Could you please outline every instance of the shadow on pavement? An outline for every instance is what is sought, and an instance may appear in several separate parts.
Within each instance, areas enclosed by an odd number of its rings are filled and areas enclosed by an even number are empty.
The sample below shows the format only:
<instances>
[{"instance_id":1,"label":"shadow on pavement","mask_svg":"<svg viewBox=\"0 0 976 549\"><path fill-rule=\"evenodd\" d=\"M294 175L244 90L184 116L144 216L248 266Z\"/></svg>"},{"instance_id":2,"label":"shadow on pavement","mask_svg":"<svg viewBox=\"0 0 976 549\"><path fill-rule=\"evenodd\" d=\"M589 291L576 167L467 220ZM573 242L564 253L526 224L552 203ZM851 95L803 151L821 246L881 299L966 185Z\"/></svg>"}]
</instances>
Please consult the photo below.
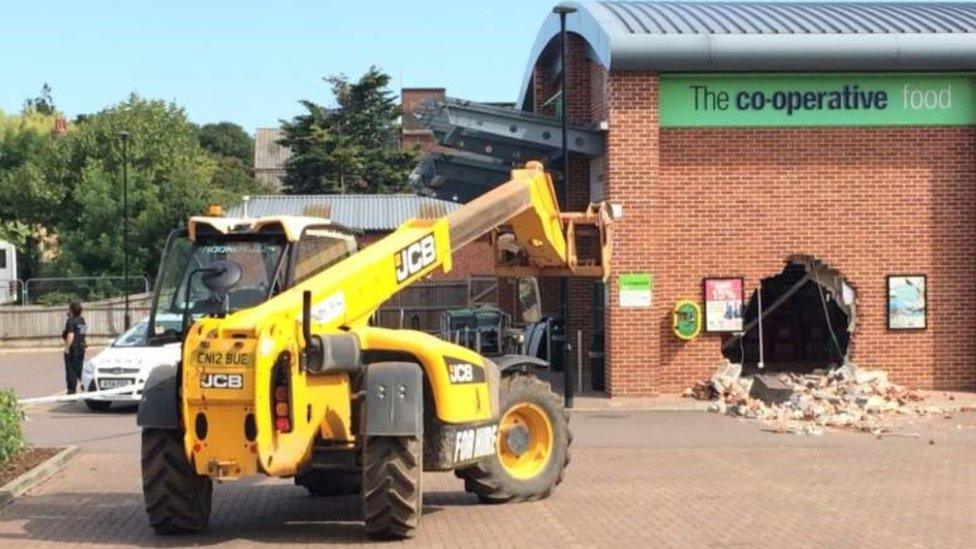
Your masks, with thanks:
<instances>
[{"instance_id":1,"label":"shadow on pavement","mask_svg":"<svg viewBox=\"0 0 976 549\"><path fill-rule=\"evenodd\" d=\"M84 402L80 401L68 402L58 404L53 406L48 409L49 413L77 414L86 415L97 417L101 415L130 415L138 412L138 405L134 403L113 403L109 409L104 411L93 411L88 409Z\"/></svg>"},{"instance_id":2,"label":"shadow on pavement","mask_svg":"<svg viewBox=\"0 0 976 549\"><path fill-rule=\"evenodd\" d=\"M209 545L231 541L247 541L257 543L314 543L359 544L371 541L364 534L358 496L330 497L311 497L301 488L285 485L261 485L245 482L235 486L227 485L216 491L210 527L199 535L157 536L150 529L144 512L142 495L130 493L59 492L21 498L5 509L0 517L0 545L29 541L34 542L84 543L99 545L119 545L181 547L189 545ZM446 507L478 504L474 496L459 492L425 492L423 514L426 518ZM21 532L10 532L16 526Z\"/></svg>"}]
</instances>

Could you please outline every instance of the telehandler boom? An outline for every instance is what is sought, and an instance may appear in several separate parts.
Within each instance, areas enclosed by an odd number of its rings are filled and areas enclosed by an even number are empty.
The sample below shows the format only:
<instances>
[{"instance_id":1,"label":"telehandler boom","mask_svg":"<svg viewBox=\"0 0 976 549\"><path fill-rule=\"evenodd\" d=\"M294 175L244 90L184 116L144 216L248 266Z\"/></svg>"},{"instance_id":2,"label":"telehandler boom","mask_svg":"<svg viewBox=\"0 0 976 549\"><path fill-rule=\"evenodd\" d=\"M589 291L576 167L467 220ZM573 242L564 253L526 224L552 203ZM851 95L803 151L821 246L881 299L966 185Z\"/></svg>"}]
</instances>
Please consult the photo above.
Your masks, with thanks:
<instances>
[{"instance_id":1,"label":"telehandler boom","mask_svg":"<svg viewBox=\"0 0 976 549\"><path fill-rule=\"evenodd\" d=\"M548 496L562 478L571 440L567 417L554 393L531 372L545 362L519 354L487 358L471 350L417 331L371 327L369 318L390 296L437 270L451 270L451 252L487 234L492 237L498 274L605 277L608 271L610 218L604 206L592 206L583 214L560 214L550 180L540 163L513 171L511 180L442 218L409 220L393 233L358 252L353 234L325 219L306 217L231 218L194 216L186 229L170 235L156 284L149 330L151 343L182 340L182 360L177 367L156 369L146 383L137 421L142 428L142 471L146 509L151 526L159 533L190 532L207 527L211 506L212 483L257 474L290 478L317 495L360 493L367 532L376 537L408 537L415 530L421 514L422 470L454 470L467 489L486 502L524 501ZM577 227L599 242L594 259L580 259L576 251ZM166 330L154 320L161 315L183 315L183 331Z\"/></svg>"}]
</instances>

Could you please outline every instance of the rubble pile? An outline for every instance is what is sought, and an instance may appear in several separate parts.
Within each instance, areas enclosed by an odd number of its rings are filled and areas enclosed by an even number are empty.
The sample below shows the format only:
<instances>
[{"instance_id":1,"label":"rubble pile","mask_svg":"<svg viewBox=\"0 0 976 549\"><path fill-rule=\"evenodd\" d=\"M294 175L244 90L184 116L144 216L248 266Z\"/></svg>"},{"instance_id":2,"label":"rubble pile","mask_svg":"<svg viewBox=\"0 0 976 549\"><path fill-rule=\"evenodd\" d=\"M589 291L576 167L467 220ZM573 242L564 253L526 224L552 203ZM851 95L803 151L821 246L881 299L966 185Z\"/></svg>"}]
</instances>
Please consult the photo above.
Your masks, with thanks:
<instances>
[{"instance_id":1,"label":"rubble pile","mask_svg":"<svg viewBox=\"0 0 976 549\"><path fill-rule=\"evenodd\" d=\"M828 428L848 428L871 433L879 436L892 430L888 420L897 415L928 415L947 412L938 408L924 405L924 398L916 392L890 382L885 371L863 370L849 363L821 375L805 375L788 373L766 374L754 378L741 376L741 365L726 362L709 380L700 382L685 391L685 396L706 400L715 400L709 406L709 411L728 415L757 419L764 423L764 430L781 433L820 435Z\"/></svg>"}]
</instances>

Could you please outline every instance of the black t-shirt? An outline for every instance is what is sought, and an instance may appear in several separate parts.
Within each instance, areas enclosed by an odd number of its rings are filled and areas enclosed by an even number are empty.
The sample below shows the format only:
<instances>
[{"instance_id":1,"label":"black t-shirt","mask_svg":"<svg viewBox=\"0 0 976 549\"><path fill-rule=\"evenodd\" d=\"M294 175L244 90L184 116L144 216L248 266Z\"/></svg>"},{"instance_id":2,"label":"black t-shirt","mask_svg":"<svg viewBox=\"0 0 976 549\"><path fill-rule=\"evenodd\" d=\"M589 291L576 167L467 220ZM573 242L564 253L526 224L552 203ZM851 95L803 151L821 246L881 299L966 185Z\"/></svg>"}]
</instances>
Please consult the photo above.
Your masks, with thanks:
<instances>
[{"instance_id":1,"label":"black t-shirt","mask_svg":"<svg viewBox=\"0 0 976 549\"><path fill-rule=\"evenodd\" d=\"M69 333L74 333L74 339L67 353L72 356L79 356L83 355L86 347L86 339L87 327L83 317L79 316L69 318L66 323L61 337L66 340Z\"/></svg>"}]
</instances>

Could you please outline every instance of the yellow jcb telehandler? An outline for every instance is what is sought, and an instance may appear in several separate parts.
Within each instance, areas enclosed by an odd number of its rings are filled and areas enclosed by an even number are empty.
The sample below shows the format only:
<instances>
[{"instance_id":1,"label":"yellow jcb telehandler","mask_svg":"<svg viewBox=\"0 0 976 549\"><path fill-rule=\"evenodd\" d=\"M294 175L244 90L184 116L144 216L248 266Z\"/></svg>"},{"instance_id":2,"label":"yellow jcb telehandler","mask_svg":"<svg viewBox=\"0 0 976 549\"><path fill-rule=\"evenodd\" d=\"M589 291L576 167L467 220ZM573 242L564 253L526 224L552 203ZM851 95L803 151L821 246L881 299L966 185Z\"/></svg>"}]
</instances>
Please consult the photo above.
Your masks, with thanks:
<instances>
[{"instance_id":1,"label":"yellow jcb telehandler","mask_svg":"<svg viewBox=\"0 0 976 549\"><path fill-rule=\"evenodd\" d=\"M530 162L525 169L513 170L511 180L440 219L411 219L390 235L357 252L354 234L324 219L304 217L231 218L195 217L168 239L156 284L148 332L152 344L182 341L182 361L176 366L156 369L146 383L137 420L142 429L142 474L146 509L151 526L159 533L193 532L208 526L213 483L256 474L291 478L315 494L361 493L366 532L375 537L409 537L418 525L422 504L422 470L453 471L484 502L524 501L548 496L562 479L571 440L565 412L547 384L532 375L539 359L516 355L486 358L471 350L418 331L371 327L369 319L381 304L403 288L439 269L450 270L452 252L488 233L496 247L497 272L508 275L605 277L608 268L610 218L604 206L592 206L586 213L560 214L549 177L538 162ZM597 258L579 259L573 234L579 229L599 240ZM183 317L182 331L154 322L165 315Z\"/></svg>"}]
</instances>

